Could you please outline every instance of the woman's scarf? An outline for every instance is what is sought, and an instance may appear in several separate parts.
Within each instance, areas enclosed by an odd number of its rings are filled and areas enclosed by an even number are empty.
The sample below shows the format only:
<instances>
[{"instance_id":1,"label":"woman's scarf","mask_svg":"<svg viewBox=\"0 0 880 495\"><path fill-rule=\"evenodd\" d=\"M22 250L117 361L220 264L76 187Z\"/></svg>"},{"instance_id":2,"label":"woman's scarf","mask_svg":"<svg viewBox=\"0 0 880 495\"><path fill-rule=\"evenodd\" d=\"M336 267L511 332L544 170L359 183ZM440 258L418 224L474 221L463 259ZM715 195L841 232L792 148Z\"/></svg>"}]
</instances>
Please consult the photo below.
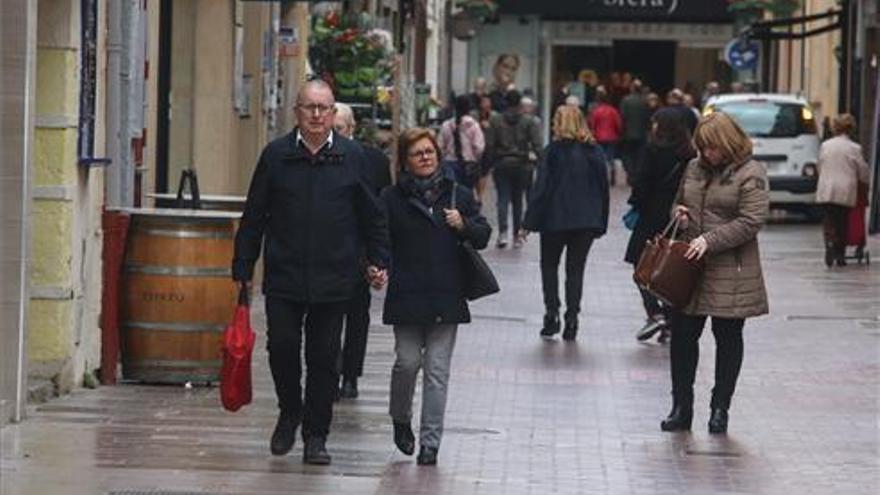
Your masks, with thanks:
<instances>
[{"instance_id":1,"label":"woman's scarf","mask_svg":"<svg viewBox=\"0 0 880 495\"><path fill-rule=\"evenodd\" d=\"M444 190L444 177L439 167L432 175L425 177L417 177L408 172L401 174L400 181L400 185L407 194L414 197L419 200L429 208L433 207L443 192Z\"/></svg>"}]
</instances>

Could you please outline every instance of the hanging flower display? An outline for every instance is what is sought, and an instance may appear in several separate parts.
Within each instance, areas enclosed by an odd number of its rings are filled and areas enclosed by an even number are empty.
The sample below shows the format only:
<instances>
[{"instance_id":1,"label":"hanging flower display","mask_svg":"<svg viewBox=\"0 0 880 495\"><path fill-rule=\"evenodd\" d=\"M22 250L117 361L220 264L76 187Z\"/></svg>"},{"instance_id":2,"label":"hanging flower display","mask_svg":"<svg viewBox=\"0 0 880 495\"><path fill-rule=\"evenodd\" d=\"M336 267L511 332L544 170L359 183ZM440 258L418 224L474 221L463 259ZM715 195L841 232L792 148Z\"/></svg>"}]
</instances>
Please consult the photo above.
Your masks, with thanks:
<instances>
[{"instance_id":1,"label":"hanging flower display","mask_svg":"<svg viewBox=\"0 0 880 495\"><path fill-rule=\"evenodd\" d=\"M390 76L391 58L393 52L391 34L386 31L377 29L366 30L358 20L340 16L337 11L331 11L315 21L310 42L309 58L312 66L317 74L332 84L341 100L351 102L371 102L375 95L376 87L380 84L385 83Z\"/></svg>"},{"instance_id":2,"label":"hanging flower display","mask_svg":"<svg viewBox=\"0 0 880 495\"><path fill-rule=\"evenodd\" d=\"M770 12L774 17L779 18L790 17L800 6L800 0L728 0L728 9L738 15L750 18L760 18L763 12Z\"/></svg>"}]
</instances>

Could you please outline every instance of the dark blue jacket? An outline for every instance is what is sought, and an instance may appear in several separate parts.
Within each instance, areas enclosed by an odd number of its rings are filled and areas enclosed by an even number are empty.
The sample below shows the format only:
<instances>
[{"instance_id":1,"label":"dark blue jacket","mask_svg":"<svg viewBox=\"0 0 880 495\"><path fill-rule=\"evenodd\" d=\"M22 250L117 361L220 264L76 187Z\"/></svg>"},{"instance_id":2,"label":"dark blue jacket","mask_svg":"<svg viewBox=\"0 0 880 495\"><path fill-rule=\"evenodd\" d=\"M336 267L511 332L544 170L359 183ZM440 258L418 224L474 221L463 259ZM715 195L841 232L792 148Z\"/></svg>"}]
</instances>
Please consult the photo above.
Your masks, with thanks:
<instances>
[{"instance_id":1,"label":"dark blue jacket","mask_svg":"<svg viewBox=\"0 0 880 495\"><path fill-rule=\"evenodd\" d=\"M362 149L355 143L335 133L332 146L323 148L315 155L295 143L295 131L271 142L264 148L251 181L243 215L236 237L233 264L233 279L241 281L250 280L265 235L263 291L267 295L308 303L336 302L349 299L356 285L364 276L359 260L365 250L369 263L383 268L389 262L387 225L371 186Z\"/></svg>"},{"instance_id":2,"label":"dark blue jacket","mask_svg":"<svg viewBox=\"0 0 880 495\"><path fill-rule=\"evenodd\" d=\"M487 245L492 229L481 214L470 191L446 177L442 184L443 190L433 208L429 209L422 201L408 193L406 188L398 184L384 189L380 197L386 209L391 242L392 263L383 316L384 324L405 324L409 325L466 323L470 321L470 315L463 291L463 277L460 260L460 240L469 239L475 249L482 249ZM457 206L465 222L464 230L458 233L446 224L443 209L450 207L452 187L456 187Z\"/></svg>"},{"instance_id":3,"label":"dark blue jacket","mask_svg":"<svg viewBox=\"0 0 880 495\"><path fill-rule=\"evenodd\" d=\"M609 188L605 161L598 146L571 140L554 141L543 152L544 157L537 170L537 177L531 193L523 227L529 231L550 232L585 229L597 236L603 235L607 231L609 206Z\"/></svg>"}]
</instances>

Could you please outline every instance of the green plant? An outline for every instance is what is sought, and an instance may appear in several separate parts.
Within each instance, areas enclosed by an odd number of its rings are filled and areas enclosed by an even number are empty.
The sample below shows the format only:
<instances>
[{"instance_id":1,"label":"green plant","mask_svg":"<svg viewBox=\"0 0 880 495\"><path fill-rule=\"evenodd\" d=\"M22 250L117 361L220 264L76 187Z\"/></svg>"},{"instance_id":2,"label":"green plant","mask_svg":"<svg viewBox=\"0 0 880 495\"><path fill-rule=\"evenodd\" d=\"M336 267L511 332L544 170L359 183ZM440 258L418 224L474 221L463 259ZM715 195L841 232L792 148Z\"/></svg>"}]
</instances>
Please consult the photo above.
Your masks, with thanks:
<instances>
[{"instance_id":1,"label":"green plant","mask_svg":"<svg viewBox=\"0 0 880 495\"><path fill-rule=\"evenodd\" d=\"M357 19L349 17L343 18L335 11L331 12L315 21L310 42L309 58L313 68L317 73L332 83L342 88L347 88L354 93L365 95L366 91L359 87L363 86L373 87L376 83L390 76L390 57L392 50L390 43L390 35L380 30L365 30Z\"/></svg>"},{"instance_id":2,"label":"green plant","mask_svg":"<svg viewBox=\"0 0 880 495\"><path fill-rule=\"evenodd\" d=\"M728 0L728 9L736 14L750 17L761 12L770 12L776 18L789 17L801 6L801 0Z\"/></svg>"}]
</instances>

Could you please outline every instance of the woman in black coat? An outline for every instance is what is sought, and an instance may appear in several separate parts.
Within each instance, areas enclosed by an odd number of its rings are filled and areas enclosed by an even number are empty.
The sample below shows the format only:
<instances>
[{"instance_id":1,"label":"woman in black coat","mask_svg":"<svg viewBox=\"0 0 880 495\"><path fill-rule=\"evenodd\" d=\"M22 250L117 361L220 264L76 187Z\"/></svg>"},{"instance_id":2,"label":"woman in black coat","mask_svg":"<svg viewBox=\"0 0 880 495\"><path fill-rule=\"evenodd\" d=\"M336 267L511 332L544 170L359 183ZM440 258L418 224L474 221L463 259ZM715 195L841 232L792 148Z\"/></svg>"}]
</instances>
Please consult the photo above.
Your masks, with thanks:
<instances>
[{"instance_id":1,"label":"woman in black coat","mask_svg":"<svg viewBox=\"0 0 880 495\"><path fill-rule=\"evenodd\" d=\"M564 340L576 340L586 259L593 240L603 235L607 231L609 200L609 189L604 156L587 128L584 117L578 107L562 106L556 110L553 120L554 141L543 152L544 159L538 168L536 182L532 190L521 238L525 238L529 231L541 232L540 244L542 281L545 307L544 325L539 335L549 338L560 331L558 283L558 268L563 250L566 250L566 271L565 294L566 302Z\"/></svg>"},{"instance_id":2,"label":"woman in black coat","mask_svg":"<svg viewBox=\"0 0 880 495\"><path fill-rule=\"evenodd\" d=\"M386 211L391 241L392 265L383 316L383 323L393 325L396 357L391 379L390 412L394 426L394 442L407 455L413 454L415 441L411 426L412 402L418 370L423 367L423 392L420 428L420 452L416 462L422 465L435 465L442 434L451 358L458 324L470 322L470 315L464 293L464 275L460 261L460 242L468 239L475 249L485 248L491 234L491 227L480 213L471 191L445 176L438 167L440 151L433 133L428 129L414 128L403 132L399 139L399 159L404 162L398 183L385 189L381 196Z\"/></svg>"},{"instance_id":3,"label":"woman in black coat","mask_svg":"<svg viewBox=\"0 0 880 495\"><path fill-rule=\"evenodd\" d=\"M696 156L689 131L679 112L673 109L663 109L653 114L649 142L642 154L631 178L632 193L628 203L640 214L629 241L624 259L635 266L638 262L646 242L662 231L669 221L669 213L687 163ZM665 309L655 297L643 289L639 288L647 318L645 325L635 335L639 341L648 340L660 330L660 342L666 342L669 334Z\"/></svg>"}]
</instances>

